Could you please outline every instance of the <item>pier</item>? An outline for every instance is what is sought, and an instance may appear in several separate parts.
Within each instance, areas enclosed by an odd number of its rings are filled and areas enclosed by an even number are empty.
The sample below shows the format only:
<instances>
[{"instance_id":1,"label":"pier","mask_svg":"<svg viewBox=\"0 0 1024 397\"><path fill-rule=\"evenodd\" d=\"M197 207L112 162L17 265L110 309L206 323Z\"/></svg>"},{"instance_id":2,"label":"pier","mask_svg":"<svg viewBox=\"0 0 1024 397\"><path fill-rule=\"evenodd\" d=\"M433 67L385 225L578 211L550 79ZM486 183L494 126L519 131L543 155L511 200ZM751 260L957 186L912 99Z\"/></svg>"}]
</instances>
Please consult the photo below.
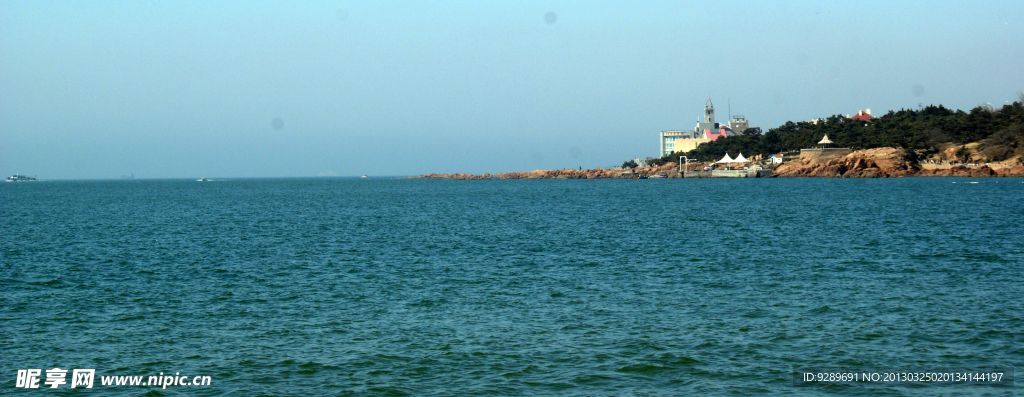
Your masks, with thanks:
<instances>
[{"instance_id":1,"label":"pier","mask_svg":"<svg viewBox=\"0 0 1024 397\"><path fill-rule=\"evenodd\" d=\"M684 178L750 178L769 177L773 174L771 170L714 170L710 171L689 171L684 173Z\"/></svg>"}]
</instances>

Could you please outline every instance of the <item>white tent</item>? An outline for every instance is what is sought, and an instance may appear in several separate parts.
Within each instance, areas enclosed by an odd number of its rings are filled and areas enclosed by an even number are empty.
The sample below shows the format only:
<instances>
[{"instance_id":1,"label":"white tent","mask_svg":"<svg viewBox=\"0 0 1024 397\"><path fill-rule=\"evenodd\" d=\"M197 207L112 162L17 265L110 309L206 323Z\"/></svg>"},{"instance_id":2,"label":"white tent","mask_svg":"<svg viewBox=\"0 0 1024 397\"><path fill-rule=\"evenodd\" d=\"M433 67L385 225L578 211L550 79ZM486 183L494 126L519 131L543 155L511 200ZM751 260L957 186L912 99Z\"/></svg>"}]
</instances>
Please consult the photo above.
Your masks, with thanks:
<instances>
[{"instance_id":1,"label":"white tent","mask_svg":"<svg viewBox=\"0 0 1024 397\"><path fill-rule=\"evenodd\" d=\"M731 163L735 161L726 153L722 159L716 162L719 163Z\"/></svg>"},{"instance_id":2,"label":"white tent","mask_svg":"<svg viewBox=\"0 0 1024 397\"><path fill-rule=\"evenodd\" d=\"M744 163L750 161L746 159L745 159L741 152L738 157L733 160L733 162L737 162Z\"/></svg>"},{"instance_id":3,"label":"white tent","mask_svg":"<svg viewBox=\"0 0 1024 397\"><path fill-rule=\"evenodd\" d=\"M819 140L818 144L824 145L832 144L835 142L833 142L827 137L827 133L820 142Z\"/></svg>"}]
</instances>

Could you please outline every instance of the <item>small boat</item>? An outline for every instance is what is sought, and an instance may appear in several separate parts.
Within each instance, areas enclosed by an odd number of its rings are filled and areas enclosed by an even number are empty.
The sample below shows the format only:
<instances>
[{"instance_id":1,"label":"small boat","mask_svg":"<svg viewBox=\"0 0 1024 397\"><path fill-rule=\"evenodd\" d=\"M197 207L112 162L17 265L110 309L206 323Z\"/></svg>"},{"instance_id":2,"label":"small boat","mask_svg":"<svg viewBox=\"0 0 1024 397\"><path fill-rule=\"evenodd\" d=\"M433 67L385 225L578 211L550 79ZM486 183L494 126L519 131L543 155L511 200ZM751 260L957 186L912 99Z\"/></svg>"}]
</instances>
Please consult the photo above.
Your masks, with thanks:
<instances>
[{"instance_id":1,"label":"small boat","mask_svg":"<svg viewBox=\"0 0 1024 397\"><path fill-rule=\"evenodd\" d=\"M23 175L21 175L15 174L11 176L6 178L6 182L32 181L36 181L37 179L35 177L31 177Z\"/></svg>"},{"instance_id":2,"label":"small boat","mask_svg":"<svg viewBox=\"0 0 1024 397\"><path fill-rule=\"evenodd\" d=\"M206 182L209 180L205 177L200 178L202 179L196 180L202 182Z\"/></svg>"},{"instance_id":3,"label":"small boat","mask_svg":"<svg viewBox=\"0 0 1024 397\"><path fill-rule=\"evenodd\" d=\"M362 176L360 177L362 178L369 178L368 175L364 175Z\"/></svg>"},{"instance_id":4,"label":"small boat","mask_svg":"<svg viewBox=\"0 0 1024 397\"><path fill-rule=\"evenodd\" d=\"M665 175L652 175L648 178L653 179L664 179L668 177Z\"/></svg>"}]
</instances>

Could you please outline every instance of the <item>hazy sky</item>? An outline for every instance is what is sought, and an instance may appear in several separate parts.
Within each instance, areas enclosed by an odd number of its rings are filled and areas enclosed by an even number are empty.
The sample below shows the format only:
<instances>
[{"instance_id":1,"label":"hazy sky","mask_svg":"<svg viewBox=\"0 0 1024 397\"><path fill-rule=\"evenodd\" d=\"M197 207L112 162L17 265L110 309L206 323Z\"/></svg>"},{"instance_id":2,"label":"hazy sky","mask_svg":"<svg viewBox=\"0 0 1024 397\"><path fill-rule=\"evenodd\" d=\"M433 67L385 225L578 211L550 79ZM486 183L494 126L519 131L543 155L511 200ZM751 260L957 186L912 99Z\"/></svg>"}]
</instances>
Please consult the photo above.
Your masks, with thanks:
<instances>
[{"instance_id":1,"label":"hazy sky","mask_svg":"<svg viewBox=\"0 0 1024 397\"><path fill-rule=\"evenodd\" d=\"M23 173L44 179L111 178L134 172L139 178L352 175L412 175L433 172L499 172L618 165L630 158L656 155L659 130L693 128L710 94L721 122L731 109L766 130L781 124L870 108L875 115L924 103L963 109L1015 100L1024 87L1024 1L936 2L812 1L740 2L454 1L161 1L0 1L0 175Z\"/></svg>"}]
</instances>

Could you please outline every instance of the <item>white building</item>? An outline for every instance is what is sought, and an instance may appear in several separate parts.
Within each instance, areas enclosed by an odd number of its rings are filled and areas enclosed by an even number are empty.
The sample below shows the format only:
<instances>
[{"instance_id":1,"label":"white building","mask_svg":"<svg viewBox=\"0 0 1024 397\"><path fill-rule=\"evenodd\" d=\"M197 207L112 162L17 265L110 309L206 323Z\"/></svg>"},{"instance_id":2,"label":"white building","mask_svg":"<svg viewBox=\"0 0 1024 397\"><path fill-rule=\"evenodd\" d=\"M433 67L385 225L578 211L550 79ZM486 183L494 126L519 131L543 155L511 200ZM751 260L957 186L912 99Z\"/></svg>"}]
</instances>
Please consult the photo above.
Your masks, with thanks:
<instances>
[{"instance_id":1,"label":"white building","mask_svg":"<svg viewBox=\"0 0 1024 397\"><path fill-rule=\"evenodd\" d=\"M705 107L702 121L698 121L694 129L689 131L672 130L666 131L661 131L659 138L659 156L665 156L677 152L684 152L692 150L702 143L713 141L722 137L733 136L743 132L750 127L744 116L738 115L734 116L726 126L715 122L715 113L712 101L708 98Z\"/></svg>"}]
</instances>

